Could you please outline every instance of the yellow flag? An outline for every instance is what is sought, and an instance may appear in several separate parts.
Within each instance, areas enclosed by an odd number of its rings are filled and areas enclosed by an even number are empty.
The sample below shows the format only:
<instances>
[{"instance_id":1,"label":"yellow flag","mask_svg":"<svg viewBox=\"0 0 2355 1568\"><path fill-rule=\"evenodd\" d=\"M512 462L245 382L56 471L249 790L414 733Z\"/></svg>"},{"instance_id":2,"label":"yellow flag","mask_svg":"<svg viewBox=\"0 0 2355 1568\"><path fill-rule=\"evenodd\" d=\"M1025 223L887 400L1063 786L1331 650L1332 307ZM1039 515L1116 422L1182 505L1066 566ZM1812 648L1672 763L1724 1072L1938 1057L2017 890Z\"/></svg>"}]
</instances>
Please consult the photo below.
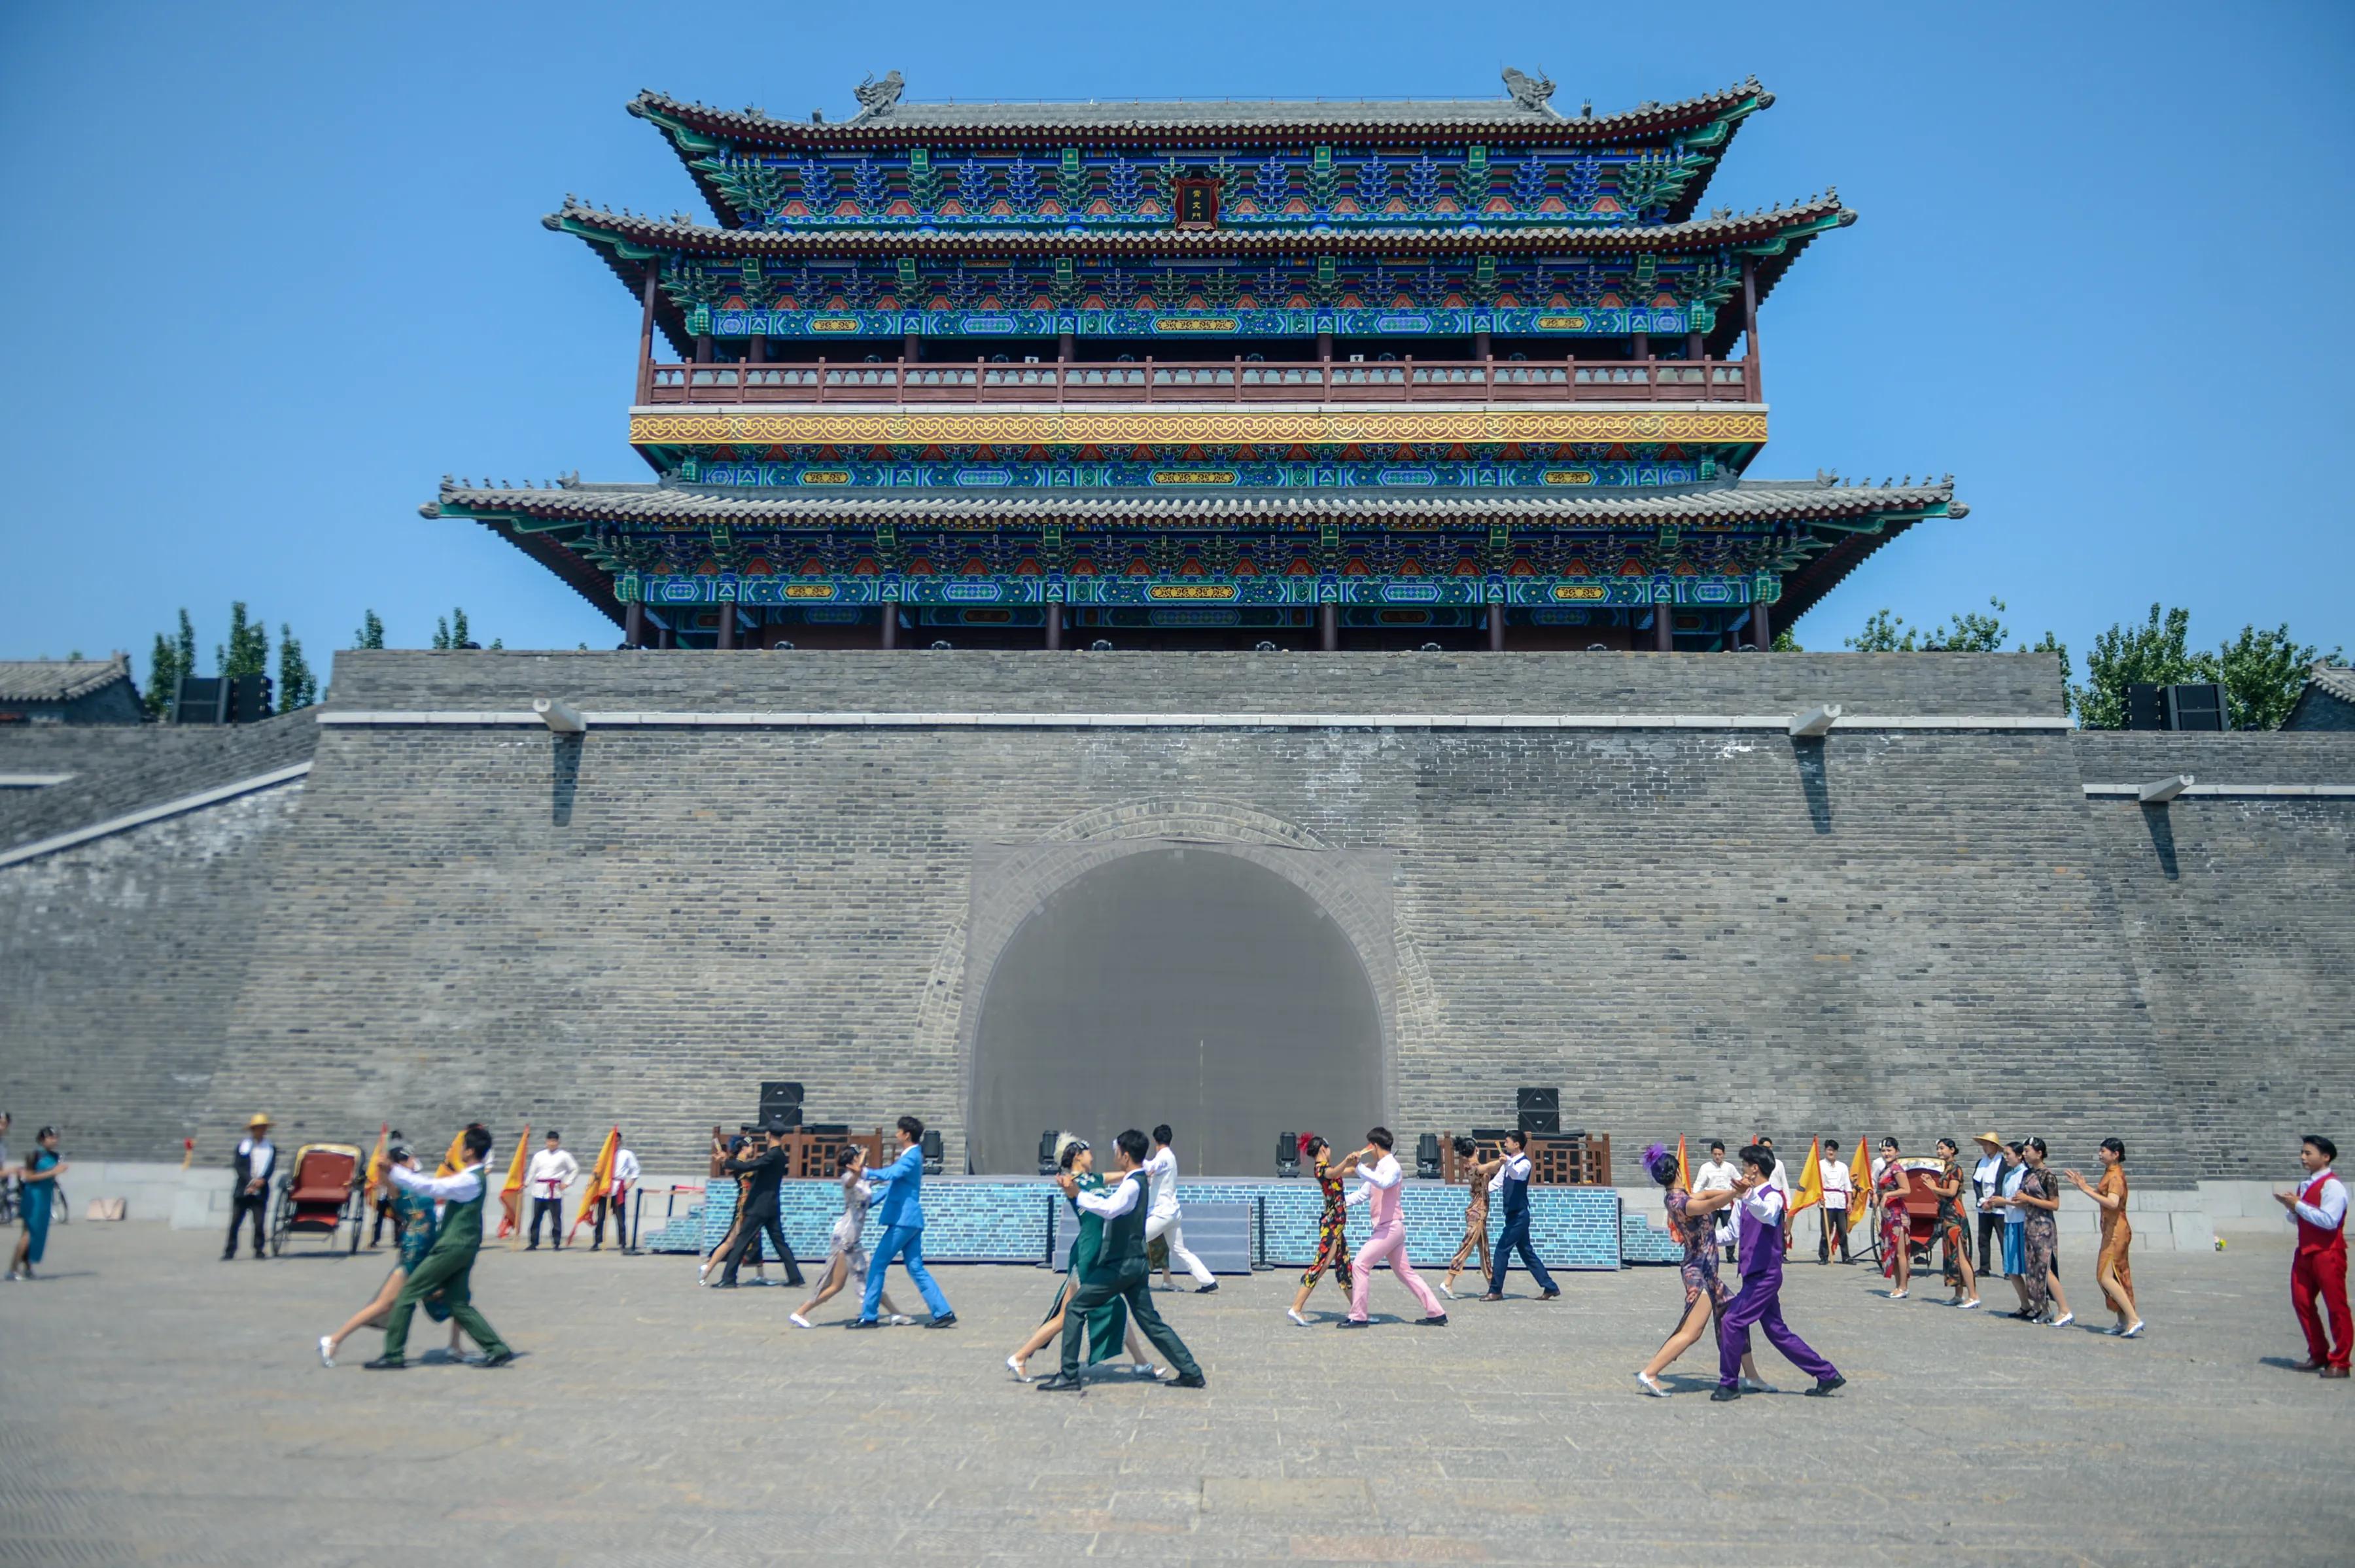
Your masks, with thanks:
<instances>
[{"instance_id":1,"label":"yellow flag","mask_svg":"<svg viewBox=\"0 0 2355 1568\"><path fill-rule=\"evenodd\" d=\"M1850 1163L1851 1183L1859 1197L1851 1199L1852 1204L1861 1205L1872 1201L1874 1191L1869 1137L1861 1135Z\"/></svg>"},{"instance_id":2,"label":"yellow flag","mask_svg":"<svg viewBox=\"0 0 2355 1568\"><path fill-rule=\"evenodd\" d=\"M437 1176L448 1176L464 1168L465 1159L464 1136L466 1131L462 1127L445 1154L437 1171Z\"/></svg>"},{"instance_id":3,"label":"yellow flag","mask_svg":"<svg viewBox=\"0 0 2355 1568\"><path fill-rule=\"evenodd\" d=\"M572 1231L576 1232L581 1223L591 1216L599 1200L611 1189L613 1168L619 1146L619 1128L615 1127L610 1130L592 1166L589 1182L578 1209Z\"/></svg>"},{"instance_id":4,"label":"yellow flag","mask_svg":"<svg viewBox=\"0 0 2355 1568\"><path fill-rule=\"evenodd\" d=\"M1823 1201L1823 1190L1820 1162L1820 1138L1813 1139L1796 1191L1790 1196L1788 1213L1795 1215Z\"/></svg>"},{"instance_id":5,"label":"yellow flag","mask_svg":"<svg viewBox=\"0 0 2355 1568\"><path fill-rule=\"evenodd\" d=\"M389 1124L380 1124L379 1136L367 1164L364 1190L364 1200L373 1204L382 1194L386 1181Z\"/></svg>"},{"instance_id":6,"label":"yellow flag","mask_svg":"<svg viewBox=\"0 0 2355 1568\"><path fill-rule=\"evenodd\" d=\"M1680 1134L1678 1148L1678 1184L1689 1193L1691 1189L1690 1177L1687 1158L1685 1136Z\"/></svg>"},{"instance_id":7,"label":"yellow flag","mask_svg":"<svg viewBox=\"0 0 2355 1568\"><path fill-rule=\"evenodd\" d=\"M501 1189L502 1215L496 1233L497 1237L503 1238L519 1231L519 1214L521 1196L524 1190L531 1127L527 1122L516 1144L506 1179Z\"/></svg>"}]
</instances>

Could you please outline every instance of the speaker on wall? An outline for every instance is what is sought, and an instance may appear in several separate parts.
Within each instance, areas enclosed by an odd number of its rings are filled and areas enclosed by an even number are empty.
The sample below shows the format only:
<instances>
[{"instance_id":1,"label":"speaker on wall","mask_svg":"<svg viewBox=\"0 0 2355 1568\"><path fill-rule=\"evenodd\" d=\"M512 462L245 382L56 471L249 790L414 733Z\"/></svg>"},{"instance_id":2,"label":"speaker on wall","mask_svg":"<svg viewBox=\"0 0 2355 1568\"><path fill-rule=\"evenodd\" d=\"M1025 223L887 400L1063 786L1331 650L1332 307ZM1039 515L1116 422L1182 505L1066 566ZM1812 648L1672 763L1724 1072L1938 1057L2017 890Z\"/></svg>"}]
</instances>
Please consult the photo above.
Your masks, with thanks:
<instances>
[{"instance_id":1,"label":"speaker on wall","mask_svg":"<svg viewBox=\"0 0 2355 1568\"><path fill-rule=\"evenodd\" d=\"M1301 1161L1297 1133L1284 1130L1278 1134L1275 1157L1277 1177L1282 1178L1295 1178L1300 1174Z\"/></svg>"},{"instance_id":2,"label":"speaker on wall","mask_svg":"<svg viewBox=\"0 0 2355 1568\"><path fill-rule=\"evenodd\" d=\"M1041 1133L1038 1158L1039 1173L1042 1176L1054 1176L1058 1171L1056 1147L1060 1135L1060 1130L1049 1130Z\"/></svg>"},{"instance_id":3,"label":"speaker on wall","mask_svg":"<svg viewBox=\"0 0 2355 1568\"><path fill-rule=\"evenodd\" d=\"M943 1141L937 1130L926 1129L921 1139L922 1173L926 1175L939 1175L943 1172L944 1157Z\"/></svg>"},{"instance_id":4,"label":"speaker on wall","mask_svg":"<svg viewBox=\"0 0 2355 1568\"><path fill-rule=\"evenodd\" d=\"M1560 1135L1560 1115L1554 1110L1538 1110L1524 1108L1518 1113L1518 1129L1525 1134L1550 1136Z\"/></svg>"},{"instance_id":5,"label":"speaker on wall","mask_svg":"<svg viewBox=\"0 0 2355 1568\"><path fill-rule=\"evenodd\" d=\"M1517 1095L1517 1110L1525 1113L1533 1112L1559 1114L1559 1088L1553 1087L1524 1086L1518 1089Z\"/></svg>"},{"instance_id":6,"label":"speaker on wall","mask_svg":"<svg viewBox=\"0 0 2355 1568\"><path fill-rule=\"evenodd\" d=\"M1416 1147L1416 1173L1419 1179L1437 1179L1441 1173L1441 1146L1437 1134L1426 1132L1419 1136Z\"/></svg>"}]
</instances>

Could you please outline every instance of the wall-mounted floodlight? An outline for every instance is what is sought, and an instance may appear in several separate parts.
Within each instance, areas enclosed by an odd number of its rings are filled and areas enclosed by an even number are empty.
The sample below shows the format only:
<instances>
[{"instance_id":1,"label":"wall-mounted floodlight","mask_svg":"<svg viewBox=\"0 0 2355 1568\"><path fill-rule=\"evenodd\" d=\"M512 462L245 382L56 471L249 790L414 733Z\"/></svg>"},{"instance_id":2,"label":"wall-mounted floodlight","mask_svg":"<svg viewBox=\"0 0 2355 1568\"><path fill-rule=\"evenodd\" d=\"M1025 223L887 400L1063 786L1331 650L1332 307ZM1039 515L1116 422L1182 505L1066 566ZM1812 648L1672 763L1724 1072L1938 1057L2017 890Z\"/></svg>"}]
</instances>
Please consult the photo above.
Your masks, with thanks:
<instances>
[{"instance_id":1,"label":"wall-mounted floodlight","mask_svg":"<svg viewBox=\"0 0 2355 1568\"><path fill-rule=\"evenodd\" d=\"M1826 735L1843 712L1842 705L1829 702L1794 716L1789 721L1789 735L1794 738L1819 739Z\"/></svg>"},{"instance_id":2,"label":"wall-mounted floodlight","mask_svg":"<svg viewBox=\"0 0 2355 1568\"><path fill-rule=\"evenodd\" d=\"M2179 774L2138 785L2137 796L2141 805L2164 804L2175 798L2195 781L2192 775Z\"/></svg>"},{"instance_id":3,"label":"wall-mounted floodlight","mask_svg":"<svg viewBox=\"0 0 2355 1568\"><path fill-rule=\"evenodd\" d=\"M568 703L542 697L532 701L532 711L544 721L550 731L559 734L584 734L588 728L584 716Z\"/></svg>"}]
</instances>

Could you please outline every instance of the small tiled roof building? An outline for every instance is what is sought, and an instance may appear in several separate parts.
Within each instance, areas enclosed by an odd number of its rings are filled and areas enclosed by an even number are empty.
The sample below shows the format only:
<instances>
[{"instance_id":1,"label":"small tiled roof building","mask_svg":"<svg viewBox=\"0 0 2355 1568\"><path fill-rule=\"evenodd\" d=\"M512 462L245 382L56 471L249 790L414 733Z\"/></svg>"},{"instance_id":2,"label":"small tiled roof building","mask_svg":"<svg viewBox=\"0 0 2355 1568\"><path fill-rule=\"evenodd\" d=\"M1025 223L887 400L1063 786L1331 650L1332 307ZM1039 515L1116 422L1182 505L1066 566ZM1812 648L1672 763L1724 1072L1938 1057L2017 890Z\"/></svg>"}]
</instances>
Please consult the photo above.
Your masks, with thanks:
<instances>
[{"instance_id":1,"label":"small tiled roof building","mask_svg":"<svg viewBox=\"0 0 2355 1568\"><path fill-rule=\"evenodd\" d=\"M145 716L124 655L104 659L0 661L0 723L138 724Z\"/></svg>"},{"instance_id":2,"label":"small tiled roof building","mask_svg":"<svg viewBox=\"0 0 2355 1568\"><path fill-rule=\"evenodd\" d=\"M2281 727L2286 731L2355 731L2355 670L2318 661L2311 667L2305 688Z\"/></svg>"}]
</instances>

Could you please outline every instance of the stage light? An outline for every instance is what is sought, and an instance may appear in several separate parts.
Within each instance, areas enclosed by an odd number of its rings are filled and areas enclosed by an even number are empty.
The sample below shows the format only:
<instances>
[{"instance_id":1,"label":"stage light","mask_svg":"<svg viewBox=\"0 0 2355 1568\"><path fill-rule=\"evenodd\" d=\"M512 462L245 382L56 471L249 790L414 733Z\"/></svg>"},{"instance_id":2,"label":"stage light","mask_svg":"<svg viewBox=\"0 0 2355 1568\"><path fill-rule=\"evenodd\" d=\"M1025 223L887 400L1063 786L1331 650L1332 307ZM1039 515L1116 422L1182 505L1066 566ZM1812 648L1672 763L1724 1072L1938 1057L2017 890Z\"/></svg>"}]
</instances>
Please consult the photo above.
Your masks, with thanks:
<instances>
[{"instance_id":1,"label":"stage light","mask_svg":"<svg viewBox=\"0 0 2355 1568\"><path fill-rule=\"evenodd\" d=\"M1427 1132L1419 1136L1416 1147L1416 1174L1419 1179L1434 1179L1441 1176L1441 1147L1437 1135Z\"/></svg>"},{"instance_id":2,"label":"stage light","mask_svg":"<svg viewBox=\"0 0 2355 1568\"><path fill-rule=\"evenodd\" d=\"M1058 1173L1056 1147L1060 1136L1060 1130L1050 1129L1040 1134L1038 1158L1039 1175L1050 1177Z\"/></svg>"},{"instance_id":3,"label":"stage light","mask_svg":"<svg viewBox=\"0 0 2355 1568\"><path fill-rule=\"evenodd\" d=\"M1276 1173L1279 1178L1296 1178L1300 1173L1300 1155L1297 1133L1285 1130L1278 1135L1276 1155Z\"/></svg>"},{"instance_id":4,"label":"stage light","mask_svg":"<svg viewBox=\"0 0 2355 1568\"><path fill-rule=\"evenodd\" d=\"M944 1161L943 1139L937 1130L926 1129L921 1139L922 1174L935 1176L942 1174Z\"/></svg>"}]
</instances>

